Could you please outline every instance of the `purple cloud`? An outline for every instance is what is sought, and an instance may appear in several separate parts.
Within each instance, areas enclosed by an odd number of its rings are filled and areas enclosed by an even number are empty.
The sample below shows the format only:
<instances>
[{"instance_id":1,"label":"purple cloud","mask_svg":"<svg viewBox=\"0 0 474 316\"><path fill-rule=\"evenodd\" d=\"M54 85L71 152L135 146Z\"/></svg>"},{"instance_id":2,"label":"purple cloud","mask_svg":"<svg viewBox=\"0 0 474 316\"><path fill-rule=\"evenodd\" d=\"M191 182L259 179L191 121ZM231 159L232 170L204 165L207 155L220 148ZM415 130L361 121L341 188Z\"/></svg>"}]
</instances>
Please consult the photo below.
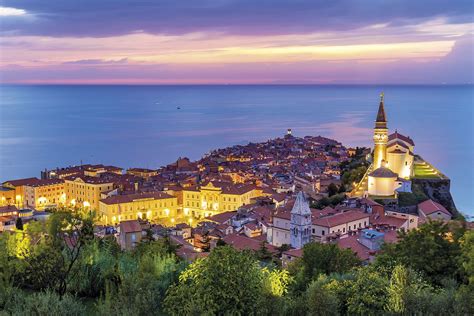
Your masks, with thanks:
<instances>
[{"instance_id":1,"label":"purple cloud","mask_svg":"<svg viewBox=\"0 0 474 316\"><path fill-rule=\"evenodd\" d=\"M472 23L473 2L469 0L448 1L444 0L420 1L406 0L384 1L350 0L227 0L223 1L211 0L187 1L165 0L154 1L136 0L131 1L97 0L70 1L58 0L41 1L33 0L3 0L1 5L22 9L36 18L32 20L19 17L6 17L2 19L2 32L9 34L46 35L59 37L66 36L80 36L101 37L141 32L156 34L179 34L200 31L234 34L255 35L308 33L325 30L347 30L375 24L404 25L444 16L448 23Z\"/></svg>"},{"instance_id":2,"label":"purple cloud","mask_svg":"<svg viewBox=\"0 0 474 316\"><path fill-rule=\"evenodd\" d=\"M0 81L7 82L54 82L75 83L79 82L116 83L267 83L283 84L290 83L353 83L357 84L364 83L398 83L414 84L418 83L437 84L445 83L454 84L474 82L474 63L472 59L474 43L474 37L469 36L459 38L450 54L439 60L424 62L401 60L379 63L369 63L354 61L304 61L280 63L196 64L152 64L129 63L125 60L121 60L109 62L101 60L85 60L41 67L25 67L17 65L6 66L2 68L2 77Z\"/></svg>"},{"instance_id":3,"label":"purple cloud","mask_svg":"<svg viewBox=\"0 0 474 316\"><path fill-rule=\"evenodd\" d=\"M102 65L121 64L127 64L129 59L125 58L121 58L123 59L115 60L93 59L89 59L72 61L65 62L62 64L67 65L71 64L74 65Z\"/></svg>"}]
</instances>

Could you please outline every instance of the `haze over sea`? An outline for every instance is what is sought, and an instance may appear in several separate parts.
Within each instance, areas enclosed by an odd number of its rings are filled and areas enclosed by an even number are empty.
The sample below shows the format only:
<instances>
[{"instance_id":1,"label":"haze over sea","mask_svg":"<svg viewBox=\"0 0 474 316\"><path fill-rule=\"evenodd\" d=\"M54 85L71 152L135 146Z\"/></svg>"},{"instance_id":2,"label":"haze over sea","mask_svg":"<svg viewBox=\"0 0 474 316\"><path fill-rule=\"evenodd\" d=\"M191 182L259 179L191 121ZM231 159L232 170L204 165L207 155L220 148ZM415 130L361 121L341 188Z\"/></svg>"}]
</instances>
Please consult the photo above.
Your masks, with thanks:
<instances>
[{"instance_id":1,"label":"haze over sea","mask_svg":"<svg viewBox=\"0 0 474 316\"><path fill-rule=\"evenodd\" d=\"M473 85L455 86L340 86L291 85L191 86L123 86L53 85L35 86L1 85L0 93L0 181L25 177L39 176L42 169L89 163L111 164L126 168L135 167L156 168L174 161L181 156L197 159L210 150L238 144L263 141L284 135L287 128L292 128L294 136L320 135L335 139L347 146L372 146L372 130L381 91L385 91L385 103L390 133L397 129L401 133L412 137L415 142L415 152L433 164L451 179L451 190L458 209L467 214L474 216L474 173L472 165L474 158L474 89Z\"/></svg>"}]
</instances>

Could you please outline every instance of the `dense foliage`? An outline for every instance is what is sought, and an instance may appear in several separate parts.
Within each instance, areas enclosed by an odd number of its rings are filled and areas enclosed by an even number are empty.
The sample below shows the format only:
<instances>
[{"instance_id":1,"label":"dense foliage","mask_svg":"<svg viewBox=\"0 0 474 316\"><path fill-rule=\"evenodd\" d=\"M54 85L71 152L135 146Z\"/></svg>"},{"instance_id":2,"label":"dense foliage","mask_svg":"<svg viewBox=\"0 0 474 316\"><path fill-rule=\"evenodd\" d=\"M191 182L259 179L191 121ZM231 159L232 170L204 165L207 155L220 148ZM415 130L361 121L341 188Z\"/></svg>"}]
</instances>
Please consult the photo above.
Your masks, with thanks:
<instances>
[{"instance_id":1,"label":"dense foliage","mask_svg":"<svg viewBox=\"0 0 474 316\"><path fill-rule=\"evenodd\" d=\"M180 260L175 254L176 249L166 237L155 241L149 238L132 251L121 251L114 237L98 238L92 232L91 215L59 211L53 214L47 222L23 222L23 230L2 234L0 238L0 315L221 315L225 314L248 315L443 315L447 314L474 315L474 233L459 225L430 222L415 230L400 235L398 244L385 245L373 264L363 265L350 250L343 250L332 244L309 243L303 248L303 257L294 261L285 269L278 266L279 260L269 260L267 251L238 251L226 245L216 247L208 255L189 264Z\"/></svg>"},{"instance_id":2,"label":"dense foliage","mask_svg":"<svg viewBox=\"0 0 474 316\"><path fill-rule=\"evenodd\" d=\"M354 156L350 160L346 161L340 163L341 178L343 185L347 188L352 188L353 183L357 183L362 179L370 164L366 159L364 152L367 149L362 147L361 148L357 147Z\"/></svg>"},{"instance_id":3,"label":"dense foliage","mask_svg":"<svg viewBox=\"0 0 474 316\"><path fill-rule=\"evenodd\" d=\"M428 197L424 192L420 186L414 183L412 185L412 191L411 193L407 192L400 192L398 196L398 201L399 205L403 207L406 206L416 205L428 199Z\"/></svg>"}]
</instances>

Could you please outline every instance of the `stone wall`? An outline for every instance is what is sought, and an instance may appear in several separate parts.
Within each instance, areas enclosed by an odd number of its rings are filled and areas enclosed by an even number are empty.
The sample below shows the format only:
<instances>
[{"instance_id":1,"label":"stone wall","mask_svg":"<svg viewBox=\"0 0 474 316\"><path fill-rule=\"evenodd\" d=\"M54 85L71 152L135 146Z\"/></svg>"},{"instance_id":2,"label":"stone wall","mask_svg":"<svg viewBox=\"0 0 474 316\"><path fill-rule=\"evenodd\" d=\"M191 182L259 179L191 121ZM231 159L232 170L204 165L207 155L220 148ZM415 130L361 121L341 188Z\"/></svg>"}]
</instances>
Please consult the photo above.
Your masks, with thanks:
<instances>
[{"instance_id":1,"label":"stone wall","mask_svg":"<svg viewBox=\"0 0 474 316\"><path fill-rule=\"evenodd\" d=\"M455 204L450 192L450 179L446 178L444 179L412 179L413 183L414 184L418 185L429 198L439 203L445 207L454 215L458 214Z\"/></svg>"}]
</instances>

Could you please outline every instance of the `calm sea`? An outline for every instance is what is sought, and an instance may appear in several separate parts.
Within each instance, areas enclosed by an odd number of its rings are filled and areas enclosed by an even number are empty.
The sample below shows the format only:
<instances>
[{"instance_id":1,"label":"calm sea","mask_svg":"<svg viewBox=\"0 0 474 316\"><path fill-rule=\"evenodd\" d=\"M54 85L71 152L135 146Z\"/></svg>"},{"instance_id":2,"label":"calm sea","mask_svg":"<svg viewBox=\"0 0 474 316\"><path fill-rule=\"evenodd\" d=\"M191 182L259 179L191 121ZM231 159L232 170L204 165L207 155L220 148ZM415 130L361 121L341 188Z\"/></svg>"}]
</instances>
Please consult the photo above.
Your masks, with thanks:
<instances>
[{"instance_id":1,"label":"calm sea","mask_svg":"<svg viewBox=\"0 0 474 316\"><path fill-rule=\"evenodd\" d=\"M452 193L459 210L474 216L474 135L473 131L474 107L474 87L469 86L292 86L0 86L0 181L22 177L39 176L42 169L84 163L99 163L130 167L156 168L174 161L181 156L197 159L210 150L231 145L262 141L282 135L291 127L295 136L320 135L334 138L349 146L371 146L372 129L381 91L385 91L386 109L390 129L411 136L416 144L415 151L452 179Z\"/></svg>"}]
</instances>

